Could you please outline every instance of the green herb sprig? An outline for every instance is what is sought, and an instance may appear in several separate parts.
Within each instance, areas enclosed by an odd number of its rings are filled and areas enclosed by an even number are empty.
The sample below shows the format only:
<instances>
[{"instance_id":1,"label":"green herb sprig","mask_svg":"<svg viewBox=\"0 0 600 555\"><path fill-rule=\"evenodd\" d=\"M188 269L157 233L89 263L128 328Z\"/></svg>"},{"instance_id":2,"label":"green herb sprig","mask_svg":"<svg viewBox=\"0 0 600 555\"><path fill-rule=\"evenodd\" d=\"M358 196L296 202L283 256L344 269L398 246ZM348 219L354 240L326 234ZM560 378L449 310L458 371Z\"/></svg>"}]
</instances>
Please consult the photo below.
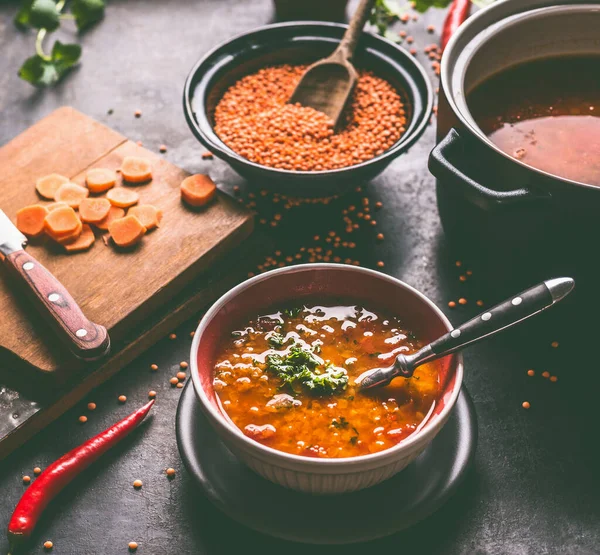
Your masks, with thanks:
<instances>
[{"instance_id":1,"label":"green herb sprig","mask_svg":"<svg viewBox=\"0 0 600 555\"><path fill-rule=\"evenodd\" d=\"M64 44L56 40L49 54L44 51L43 44L48 34L57 30L62 20L74 20L78 30L83 31L102 19L105 7L104 0L72 0L69 5L70 13L63 13L65 6L66 0L23 0L20 9L14 19L15 25L22 29L33 28L38 30L35 43L35 55L25 60L18 73L19 77L37 87L51 86L61 80L74 66L79 61L81 54L81 47L77 44Z\"/></svg>"},{"instance_id":2,"label":"green herb sprig","mask_svg":"<svg viewBox=\"0 0 600 555\"><path fill-rule=\"evenodd\" d=\"M281 379L281 388L287 388L295 392L299 386L310 394L316 396L329 396L347 389L348 377L344 370L321 364L311 351L303 348L300 344L293 344L286 355L273 354L266 356L266 370Z\"/></svg>"}]
</instances>

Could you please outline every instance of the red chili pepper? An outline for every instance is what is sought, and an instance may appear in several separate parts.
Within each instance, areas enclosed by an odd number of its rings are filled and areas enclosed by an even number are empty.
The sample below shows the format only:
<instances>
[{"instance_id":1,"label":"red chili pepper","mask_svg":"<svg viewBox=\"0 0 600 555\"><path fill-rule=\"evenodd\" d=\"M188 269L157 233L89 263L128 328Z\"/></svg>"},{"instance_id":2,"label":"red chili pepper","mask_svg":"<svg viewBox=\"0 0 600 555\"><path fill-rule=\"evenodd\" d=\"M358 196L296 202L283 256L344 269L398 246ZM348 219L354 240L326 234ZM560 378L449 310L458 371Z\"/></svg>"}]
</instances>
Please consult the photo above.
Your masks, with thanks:
<instances>
[{"instance_id":1,"label":"red chili pepper","mask_svg":"<svg viewBox=\"0 0 600 555\"><path fill-rule=\"evenodd\" d=\"M8 540L13 545L28 538L33 531L41 514L54 497L80 473L94 462L107 451L134 430L145 417L154 403L154 399L114 425L64 455L45 469L25 492L19 501L11 518L8 528Z\"/></svg>"},{"instance_id":2,"label":"red chili pepper","mask_svg":"<svg viewBox=\"0 0 600 555\"><path fill-rule=\"evenodd\" d=\"M471 5L471 0L454 0L450 7L443 25L440 41L440 45L442 53L453 34L468 17L470 13Z\"/></svg>"}]
</instances>

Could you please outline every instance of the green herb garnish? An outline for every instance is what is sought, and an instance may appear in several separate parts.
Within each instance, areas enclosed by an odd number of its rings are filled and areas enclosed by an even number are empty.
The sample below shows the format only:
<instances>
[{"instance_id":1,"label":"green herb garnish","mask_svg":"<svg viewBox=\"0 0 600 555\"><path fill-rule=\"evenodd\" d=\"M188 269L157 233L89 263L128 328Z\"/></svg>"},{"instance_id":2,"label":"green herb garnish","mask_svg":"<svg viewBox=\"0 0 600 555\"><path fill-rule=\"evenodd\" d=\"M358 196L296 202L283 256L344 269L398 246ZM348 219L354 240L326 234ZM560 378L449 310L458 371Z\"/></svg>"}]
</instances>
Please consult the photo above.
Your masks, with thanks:
<instances>
[{"instance_id":1,"label":"green herb garnish","mask_svg":"<svg viewBox=\"0 0 600 555\"><path fill-rule=\"evenodd\" d=\"M284 336L279 333L275 332L273 332L269 337L267 341L268 341L269 346L272 348L282 348L284 344L285 340Z\"/></svg>"},{"instance_id":2,"label":"green herb garnish","mask_svg":"<svg viewBox=\"0 0 600 555\"><path fill-rule=\"evenodd\" d=\"M348 428L349 424L349 422L344 418L346 417L340 417L339 420L334 418L332 421L332 426L338 429L344 429Z\"/></svg>"},{"instance_id":3,"label":"green herb garnish","mask_svg":"<svg viewBox=\"0 0 600 555\"><path fill-rule=\"evenodd\" d=\"M291 308L285 309L284 308L283 313L290 318L293 318L297 316L301 313L302 309L302 307L293 307Z\"/></svg>"},{"instance_id":4,"label":"green herb garnish","mask_svg":"<svg viewBox=\"0 0 600 555\"><path fill-rule=\"evenodd\" d=\"M286 355L273 354L266 356L266 370L275 375L281 380L281 388L288 388L295 392L298 387L302 387L306 391L315 396L328 396L346 389L348 382L348 377L344 370L321 364L311 351L303 349L301 345L293 344Z\"/></svg>"}]
</instances>

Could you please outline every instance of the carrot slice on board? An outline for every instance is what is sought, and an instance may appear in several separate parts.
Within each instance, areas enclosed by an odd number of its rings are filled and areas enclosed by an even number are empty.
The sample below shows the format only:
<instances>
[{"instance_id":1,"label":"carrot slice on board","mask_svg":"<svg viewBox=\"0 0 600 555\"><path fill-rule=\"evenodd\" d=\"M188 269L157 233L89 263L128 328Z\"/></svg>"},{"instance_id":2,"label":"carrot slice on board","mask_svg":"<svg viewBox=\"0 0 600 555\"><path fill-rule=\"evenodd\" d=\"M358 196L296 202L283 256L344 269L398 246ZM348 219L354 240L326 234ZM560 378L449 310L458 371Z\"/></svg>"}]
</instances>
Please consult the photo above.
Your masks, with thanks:
<instances>
[{"instance_id":1,"label":"carrot slice on board","mask_svg":"<svg viewBox=\"0 0 600 555\"><path fill-rule=\"evenodd\" d=\"M96 224L96 223L100 222L108 216L111 206L110 202L104 198L87 198L82 200L79 206L79 213L80 217L83 222Z\"/></svg>"},{"instance_id":2,"label":"carrot slice on board","mask_svg":"<svg viewBox=\"0 0 600 555\"><path fill-rule=\"evenodd\" d=\"M67 206L69 205L64 202L56 202L46 205L46 208L49 212L54 210L62 206Z\"/></svg>"},{"instance_id":3,"label":"carrot slice on board","mask_svg":"<svg viewBox=\"0 0 600 555\"><path fill-rule=\"evenodd\" d=\"M64 202L72 208L78 208L80 201L89 196L89 190L86 188L70 182L60 186L56 192L54 198L55 201L60 202Z\"/></svg>"},{"instance_id":4,"label":"carrot slice on board","mask_svg":"<svg viewBox=\"0 0 600 555\"><path fill-rule=\"evenodd\" d=\"M125 215L125 210L121 208L111 205L108 215L101 221L94 224L98 229L106 231L111 222L117 219L123 218Z\"/></svg>"},{"instance_id":5,"label":"carrot slice on board","mask_svg":"<svg viewBox=\"0 0 600 555\"><path fill-rule=\"evenodd\" d=\"M45 218L45 230L54 238L64 236L71 234L82 224L73 208L66 206L64 207L59 207L47 214Z\"/></svg>"},{"instance_id":6,"label":"carrot slice on board","mask_svg":"<svg viewBox=\"0 0 600 555\"><path fill-rule=\"evenodd\" d=\"M114 207L115 206L122 208L126 208L135 205L139 200L139 196L137 192L122 187L118 187L112 189L108 191L106 197Z\"/></svg>"},{"instance_id":7,"label":"carrot slice on board","mask_svg":"<svg viewBox=\"0 0 600 555\"><path fill-rule=\"evenodd\" d=\"M94 193L99 193L107 191L116 185L117 177L116 173L112 170L101 168L92 168L86 174L86 183L89 190Z\"/></svg>"},{"instance_id":8,"label":"carrot slice on board","mask_svg":"<svg viewBox=\"0 0 600 555\"><path fill-rule=\"evenodd\" d=\"M77 252L89 249L91 247L95 240L94 234L90 226L86 224L83 224L81 233L77 239L63 246L69 252Z\"/></svg>"},{"instance_id":9,"label":"carrot slice on board","mask_svg":"<svg viewBox=\"0 0 600 555\"><path fill-rule=\"evenodd\" d=\"M71 233L67 235L58 236L54 236L49 233L49 236L62 245L69 244L79 239L83 229L83 225L80 220L78 227Z\"/></svg>"},{"instance_id":10,"label":"carrot slice on board","mask_svg":"<svg viewBox=\"0 0 600 555\"><path fill-rule=\"evenodd\" d=\"M181 185L181 195L184 201L188 204L195 207L203 206L209 202L214 198L217 189L215 184L209 176L200 174L195 174L184 179Z\"/></svg>"},{"instance_id":11,"label":"carrot slice on board","mask_svg":"<svg viewBox=\"0 0 600 555\"><path fill-rule=\"evenodd\" d=\"M145 205L134 206L128 211L128 215L136 216L147 230L159 227L163 215L161 210L152 205L147 204Z\"/></svg>"},{"instance_id":12,"label":"carrot slice on board","mask_svg":"<svg viewBox=\"0 0 600 555\"><path fill-rule=\"evenodd\" d=\"M40 196L47 199L53 200L56 192L61 186L69 182L69 178L59 174L53 173L40 178L36 182L36 189Z\"/></svg>"},{"instance_id":13,"label":"carrot slice on board","mask_svg":"<svg viewBox=\"0 0 600 555\"><path fill-rule=\"evenodd\" d=\"M109 225L109 232L115 244L121 247L127 247L138 243L146 232L146 228L142 224L135 216L128 215L123 218L115 220Z\"/></svg>"},{"instance_id":14,"label":"carrot slice on board","mask_svg":"<svg viewBox=\"0 0 600 555\"><path fill-rule=\"evenodd\" d=\"M150 162L144 158L129 156L123 159L121 166L121 174L124 180L131 183L140 183L148 181L152 178L152 168Z\"/></svg>"},{"instance_id":15,"label":"carrot slice on board","mask_svg":"<svg viewBox=\"0 0 600 555\"><path fill-rule=\"evenodd\" d=\"M36 237L42 234L45 229L45 219L49 212L45 206L39 205L32 205L19 209L16 214L16 226L22 233L30 237Z\"/></svg>"}]
</instances>

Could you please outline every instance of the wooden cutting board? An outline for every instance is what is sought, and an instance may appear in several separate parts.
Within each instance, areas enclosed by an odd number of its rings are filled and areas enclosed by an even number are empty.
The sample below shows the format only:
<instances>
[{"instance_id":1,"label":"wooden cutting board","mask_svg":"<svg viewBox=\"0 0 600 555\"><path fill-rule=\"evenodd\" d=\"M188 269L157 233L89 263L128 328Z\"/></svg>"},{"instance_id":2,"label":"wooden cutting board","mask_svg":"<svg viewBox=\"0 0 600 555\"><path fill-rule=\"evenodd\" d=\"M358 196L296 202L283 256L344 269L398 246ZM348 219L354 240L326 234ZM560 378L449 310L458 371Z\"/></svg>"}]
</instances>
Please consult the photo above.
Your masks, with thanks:
<instances>
[{"instance_id":1,"label":"wooden cutting board","mask_svg":"<svg viewBox=\"0 0 600 555\"><path fill-rule=\"evenodd\" d=\"M205 210L192 211L180 201L179 185L188 174L157 155L135 144L116 132L67 106L57 110L27 130L0 149L0 208L14 221L16 211L26 205L40 202L34 186L36 179L49 173L60 173L81 184L85 182L85 170L95 167L118 169L124 156L137 155L152 160L153 178L149 184L135 187L143 203L153 204L164 212L161 227L145 236L143 242L133 250L119 252L99 239L88 252L67 255L57 246L33 242L26 248L61 281L91 320L106 327L114 344L125 341L132 330L172 298L188 283L210 267L217 259L241 243L253 231L252 215L227 195L221 193ZM55 338L42 319L0 266L0 355L10 353L40 375L71 375L81 365Z\"/></svg>"}]
</instances>

